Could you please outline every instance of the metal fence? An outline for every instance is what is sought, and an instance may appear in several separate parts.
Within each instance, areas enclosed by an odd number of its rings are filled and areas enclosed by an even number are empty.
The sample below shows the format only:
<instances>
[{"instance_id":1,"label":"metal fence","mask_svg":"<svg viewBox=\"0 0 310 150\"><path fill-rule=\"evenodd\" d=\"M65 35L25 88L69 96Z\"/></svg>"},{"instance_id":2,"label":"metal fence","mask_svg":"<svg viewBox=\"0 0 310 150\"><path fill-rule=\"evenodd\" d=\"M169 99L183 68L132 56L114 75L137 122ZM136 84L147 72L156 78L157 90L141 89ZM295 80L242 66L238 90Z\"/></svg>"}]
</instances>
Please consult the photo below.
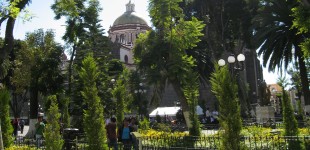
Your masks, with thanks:
<instances>
[{"instance_id":1,"label":"metal fence","mask_svg":"<svg viewBox=\"0 0 310 150\"><path fill-rule=\"evenodd\" d=\"M19 136L15 138L14 145L17 147L26 147L30 149L43 150L47 149L46 148L45 140L43 139L37 140L34 138L30 138ZM85 150L90 146L87 142L84 134L79 134L73 139L63 139L64 141L63 150ZM126 147L132 147L131 149L134 149L134 143L133 143L130 145L123 145L120 141L118 144L118 149L121 150L130 149ZM105 144L112 150L112 145L110 148L108 143Z\"/></svg>"},{"instance_id":2,"label":"metal fence","mask_svg":"<svg viewBox=\"0 0 310 150\"><path fill-rule=\"evenodd\" d=\"M218 149L221 145L221 137L215 136L207 136L195 137L191 136L179 137L171 137L168 136L164 137L143 137L140 139L142 144L142 150L174 150L178 149L179 150L196 150L202 149L206 150L213 149L211 150ZM285 150L289 149L296 150L296 149L289 145L297 144L296 143L308 150L310 147L310 136L255 136L249 137L251 136L246 136L241 138L241 144L251 150L270 150L268 149L277 150Z\"/></svg>"},{"instance_id":3,"label":"metal fence","mask_svg":"<svg viewBox=\"0 0 310 150\"><path fill-rule=\"evenodd\" d=\"M210 149L214 150L218 149L221 145L221 137L217 136L202 136L198 137L192 136L177 137L167 136L154 137L150 136L140 136L136 142L128 149L145 150L205 150ZM276 135L274 136L244 136L241 140L241 144L246 147L250 150L270 150L268 149L277 150L285 150L289 149L296 150L296 149L290 147L290 144L295 143L299 144L306 149L310 149L310 136L280 136ZM68 150L82 150L87 149L88 145L83 136L77 136L77 138L73 140L65 139L65 141L63 149ZM28 139L24 137L18 137L15 141L15 146L27 146L30 148L45 149L45 140L37 141L34 139ZM118 143L119 150L123 150L124 146L120 143ZM39 141L40 143L39 148L37 145Z\"/></svg>"}]
</instances>

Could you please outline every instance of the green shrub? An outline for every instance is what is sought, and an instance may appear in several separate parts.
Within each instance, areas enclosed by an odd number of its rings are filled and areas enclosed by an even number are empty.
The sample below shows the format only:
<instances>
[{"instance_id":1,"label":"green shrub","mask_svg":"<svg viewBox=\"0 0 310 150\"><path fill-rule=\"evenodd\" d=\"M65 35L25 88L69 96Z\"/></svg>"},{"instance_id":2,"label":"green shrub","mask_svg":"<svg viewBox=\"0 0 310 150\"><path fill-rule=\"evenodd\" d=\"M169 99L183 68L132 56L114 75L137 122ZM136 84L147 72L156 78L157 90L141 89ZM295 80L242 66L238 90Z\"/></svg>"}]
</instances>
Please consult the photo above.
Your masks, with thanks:
<instances>
[{"instance_id":1,"label":"green shrub","mask_svg":"<svg viewBox=\"0 0 310 150\"><path fill-rule=\"evenodd\" d=\"M241 132L242 135L245 136L266 136L270 135L271 129L271 128L260 127L254 126L247 126L249 127L245 127Z\"/></svg>"},{"instance_id":2,"label":"green shrub","mask_svg":"<svg viewBox=\"0 0 310 150\"><path fill-rule=\"evenodd\" d=\"M155 118L157 123L161 123L161 118L159 114L156 114L156 118Z\"/></svg>"},{"instance_id":3,"label":"green shrub","mask_svg":"<svg viewBox=\"0 0 310 150\"><path fill-rule=\"evenodd\" d=\"M67 97L63 99L64 101L63 108L64 106L63 111L63 128L69 128L70 126L70 117L68 109L70 101L70 99L71 98Z\"/></svg>"},{"instance_id":4,"label":"green shrub","mask_svg":"<svg viewBox=\"0 0 310 150\"><path fill-rule=\"evenodd\" d=\"M220 67L216 64L214 73L212 73L210 81L212 86L212 91L218 100L219 102L219 117L220 125L222 129L221 140L222 143L220 149L229 150L239 150L242 148L240 144L242 125L239 100L238 95L238 86L235 77L229 71L227 66Z\"/></svg>"},{"instance_id":5,"label":"green shrub","mask_svg":"<svg viewBox=\"0 0 310 150\"><path fill-rule=\"evenodd\" d=\"M84 101L88 108L84 110L84 114L83 119L85 133L87 138L87 142L89 146L88 149L91 150L103 150L108 149L107 145L106 144L106 133L104 125L105 126L103 114L104 116L103 108L100 97L98 95L98 90L96 84L98 78L100 73L94 58L92 56L88 56L83 60L82 65L82 67L79 73L80 78L83 83L83 90L81 91L83 98Z\"/></svg>"},{"instance_id":6,"label":"green shrub","mask_svg":"<svg viewBox=\"0 0 310 150\"><path fill-rule=\"evenodd\" d=\"M284 130L284 135L287 136L297 136L298 134L298 124L296 119L294 115L294 111L290 100L289 99L288 93L285 90L285 88L287 84L285 80L286 79L279 79L278 83L282 88L282 107L283 121L285 132ZM301 150L305 148L302 146L300 141L297 141L291 140L287 142L289 143L289 149L296 149Z\"/></svg>"},{"instance_id":7,"label":"green shrub","mask_svg":"<svg viewBox=\"0 0 310 150\"><path fill-rule=\"evenodd\" d=\"M167 132L171 132L170 126L166 124L162 123L156 123L155 125L154 123L153 129L157 130L158 131L163 131L169 133Z\"/></svg>"},{"instance_id":8,"label":"green shrub","mask_svg":"<svg viewBox=\"0 0 310 150\"><path fill-rule=\"evenodd\" d=\"M48 124L46 125L45 130L44 136L46 141L46 150L61 150L64 142L60 134L60 125L59 123L60 115L57 102L56 95L52 95L47 98L51 101L51 105L47 113L47 120Z\"/></svg>"},{"instance_id":9,"label":"green shrub","mask_svg":"<svg viewBox=\"0 0 310 150\"><path fill-rule=\"evenodd\" d=\"M143 121L142 120L139 124L139 131L140 129L143 130L148 130L150 127L150 123L148 119L146 118L144 118Z\"/></svg>"},{"instance_id":10,"label":"green shrub","mask_svg":"<svg viewBox=\"0 0 310 150\"><path fill-rule=\"evenodd\" d=\"M11 146L11 147L4 149L7 150L36 150L36 148L27 146Z\"/></svg>"},{"instance_id":11,"label":"green shrub","mask_svg":"<svg viewBox=\"0 0 310 150\"><path fill-rule=\"evenodd\" d=\"M200 136L201 132L200 127L200 122L197 114L196 111L198 104L199 90L198 92L199 86L197 80L198 79L198 75L194 73L190 73L186 76L188 76L188 80L184 88L184 94L186 98L189 108L190 116L191 126L189 130L189 135L194 136Z\"/></svg>"},{"instance_id":12,"label":"green shrub","mask_svg":"<svg viewBox=\"0 0 310 150\"><path fill-rule=\"evenodd\" d=\"M13 143L13 139L12 135L13 131L13 127L12 127L10 118L9 109L10 95L9 91L5 89L1 89L1 86L0 89L0 116L1 126L3 142L4 147L10 147Z\"/></svg>"}]
</instances>

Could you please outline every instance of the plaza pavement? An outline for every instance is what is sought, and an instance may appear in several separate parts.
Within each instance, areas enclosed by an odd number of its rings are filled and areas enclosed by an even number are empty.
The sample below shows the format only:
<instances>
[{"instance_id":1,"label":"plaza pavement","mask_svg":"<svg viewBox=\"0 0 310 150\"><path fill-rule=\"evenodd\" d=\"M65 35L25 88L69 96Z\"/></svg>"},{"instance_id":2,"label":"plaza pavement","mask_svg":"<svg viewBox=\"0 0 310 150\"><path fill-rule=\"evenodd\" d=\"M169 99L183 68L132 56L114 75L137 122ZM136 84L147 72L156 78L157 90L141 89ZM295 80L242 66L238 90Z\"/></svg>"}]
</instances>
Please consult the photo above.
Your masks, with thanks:
<instances>
[{"instance_id":1,"label":"plaza pavement","mask_svg":"<svg viewBox=\"0 0 310 150\"><path fill-rule=\"evenodd\" d=\"M28 124L27 126L26 124L24 127L23 135L20 130L19 132L18 130L18 136L24 137L28 132L29 128ZM215 134L219 131L217 130L202 130L202 134L206 135L210 135Z\"/></svg>"},{"instance_id":2,"label":"plaza pavement","mask_svg":"<svg viewBox=\"0 0 310 150\"><path fill-rule=\"evenodd\" d=\"M18 131L18 136L22 136L23 137L28 133L29 127L30 126L26 125L25 124L24 129L22 134L21 131Z\"/></svg>"}]
</instances>

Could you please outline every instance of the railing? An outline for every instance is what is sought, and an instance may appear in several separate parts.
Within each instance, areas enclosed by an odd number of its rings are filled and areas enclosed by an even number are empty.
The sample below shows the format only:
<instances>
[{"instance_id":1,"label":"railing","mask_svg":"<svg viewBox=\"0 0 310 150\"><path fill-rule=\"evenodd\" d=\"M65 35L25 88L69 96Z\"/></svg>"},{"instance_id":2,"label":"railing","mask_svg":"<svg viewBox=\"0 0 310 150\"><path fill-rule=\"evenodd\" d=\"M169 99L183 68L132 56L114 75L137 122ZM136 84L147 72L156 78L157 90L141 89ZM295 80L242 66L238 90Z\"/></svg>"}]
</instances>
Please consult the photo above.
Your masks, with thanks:
<instances>
[{"instance_id":1,"label":"railing","mask_svg":"<svg viewBox=\"0 0 310 150\"><path fill-rule=\"evenodd\" d=\"M207 136L195 137L191 136L185 137L171 137L167 136L165 137L144 137L140 138L142 145L142 149L145 150L157 149L164 150L170 150L176 149L180 150L191 149L218 149L221 145L220 141L221 137ZM297 143L298 144L306 149L310 149L310 136L304 136L300 137L296 136L268 136L252 137L246 136L241 138L241 144L250 149L259 150L264 149L281 150L288 149L297 150L292 145Z\"/></svg>"},{"instance_id":2,"label":"railing","mask_svg":"<svg viewBox=\"0 0 310 150\"><path fill-rule=\"evenodd\" d=\"M198 137L192 136L177 137L169 136L158 136L160 137L150 136L146 137L139 134L133 134L136 139L131 146L131 149L140 150L167 150L204 149L218 149L221 145L221 137L217 136L202 136ZM291 146L294 144L298 144L306 149L310 149L310 136L283 136L275 135L273 136L245 136L240 139L242 145L252 150L270 149L275 150L283 150L289 149L296 150ZM76 139L72 140L65 140L64 149L77 150L85 150L89 146L85 140L85 137L79 135ZM40 142L40 147L37 147L37 141L34 139L28 139L24 137L18 137L15 141L15 146L27 146L31 148L41 149L45 149L45 140L38 141ZM119 150L124 149L124 146L120 143L118 143Z\"/></svg>"},{"instance_id":3,"label":"railing","mask_svg":"<svg viewBox=\"0 0 310 150\"><path fill-rule=\"evenodd\" d=\"M38 141L34 138L29 138L21 136L17 136L14 142L14 144L15 146L20 147L26 147L30 149L43 150L47 149L46 148L45 140L43 139L38 140ZM74 139L64 139L64 143L63 148L65 150L84 150L88 149L89 146L87 142L84 134L77 134L76 138ZM127 147L120 142L118 142L118 149L121 150L126 149L123 147ZM136 143L133 143L129 146L132 147L133 150L135 146L139 146L138 145L138 142L137 144L137 145L133 145ZM114 149L111 147L109 147L110 150ZM108 146L108 143L105 144ZM137 147L136 149L138 149Z\"/></svg>"}]
</instances>

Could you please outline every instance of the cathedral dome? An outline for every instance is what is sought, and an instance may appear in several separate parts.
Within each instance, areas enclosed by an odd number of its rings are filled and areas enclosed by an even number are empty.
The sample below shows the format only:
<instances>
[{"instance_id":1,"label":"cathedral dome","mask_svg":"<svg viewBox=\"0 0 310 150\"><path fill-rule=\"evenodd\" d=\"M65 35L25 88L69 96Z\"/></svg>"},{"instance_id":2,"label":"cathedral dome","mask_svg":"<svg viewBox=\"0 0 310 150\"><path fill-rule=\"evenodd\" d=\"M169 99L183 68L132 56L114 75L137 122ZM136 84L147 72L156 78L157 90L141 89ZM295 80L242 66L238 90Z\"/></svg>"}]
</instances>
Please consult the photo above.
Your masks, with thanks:
<instances>
[{"instance_id":1,"label":"cathedral dome","mask_svg":"<svg viewBox=\"0 0 310 150\"><path fill-rule=\"evenodd\" d=\"M137 15L137 13L133 12L125 12L124 14L119 17L114 21L113 26L117 25L132 24L142 24L140 25L144 24L147 25L146 21L142 18Z\"/></svg>"},{"instance_id":2,"label":"cathedral dome","mask_svg":"<svg viewBox=\"0 0 310 150\"><path fill-rule=\"evenodd\" d=\"M126 12L120 16L114 21L113 26L129 24L136 24L147 25L146 21L136 13L135 12L135 5L131 3L131 2L130 0L128 4L126 4Z\"/></svg>"}]
</instances>

